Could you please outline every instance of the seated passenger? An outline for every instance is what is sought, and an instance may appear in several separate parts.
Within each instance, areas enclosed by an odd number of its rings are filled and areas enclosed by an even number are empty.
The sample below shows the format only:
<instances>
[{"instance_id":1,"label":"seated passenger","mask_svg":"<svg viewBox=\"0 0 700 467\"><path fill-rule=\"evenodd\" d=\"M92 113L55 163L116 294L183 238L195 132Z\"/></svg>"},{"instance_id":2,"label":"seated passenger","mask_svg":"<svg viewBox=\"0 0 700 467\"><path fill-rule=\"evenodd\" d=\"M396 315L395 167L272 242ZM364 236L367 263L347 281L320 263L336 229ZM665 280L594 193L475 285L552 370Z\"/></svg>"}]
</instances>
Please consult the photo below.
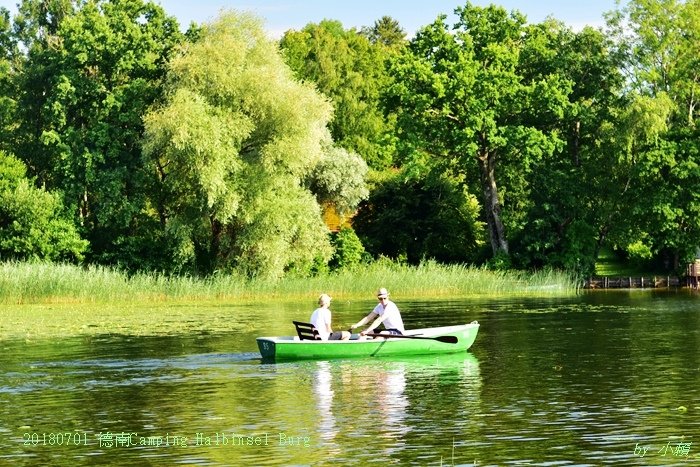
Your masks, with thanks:
<instances>
[{"instance_id":1,"label":"seated passenger","mask_svg":"<svg viewBox=\"0 0 700 467\"><path fill-rule=\"evenodd\" d=\"M331 312L329 308L331 300L330 296L326 294L321 294L318 301L319 307L311 314L310 323L314 325L319 334L319 337L323 340L348 340L351 335L348 331L343 331L333 332L331 326Z\"/></svg>"}]
</instances>

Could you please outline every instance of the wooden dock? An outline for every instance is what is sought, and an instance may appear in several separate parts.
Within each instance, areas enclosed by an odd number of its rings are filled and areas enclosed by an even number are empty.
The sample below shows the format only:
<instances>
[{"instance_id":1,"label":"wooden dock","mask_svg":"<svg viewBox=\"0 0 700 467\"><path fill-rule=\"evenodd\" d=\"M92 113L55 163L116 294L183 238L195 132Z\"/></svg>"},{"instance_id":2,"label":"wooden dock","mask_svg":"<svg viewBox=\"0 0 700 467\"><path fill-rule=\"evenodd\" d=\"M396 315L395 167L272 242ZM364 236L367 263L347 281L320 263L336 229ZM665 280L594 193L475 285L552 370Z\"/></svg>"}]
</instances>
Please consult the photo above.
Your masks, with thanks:
<instances>
[{"instance_id":1,"label":"wooden dock","mask_svg":"<svg viewBox=\"0 0 700 467\"><path fill-rule=\"evenodd\" d=\"M687 266L686 276L687 278L687 286L696 289L700 289L700 259L696 259L693 263L689 263Z\"/></svg>"},{"instance_id":2,"label":"wooden dock","mask_svg":"<svg viewBox=\"0 0 700 467\"><path fill-rule=\"evenodd\" d=\"M618 277L594 276L587 279L584 284L584 289L624 289L647 288L657 288L686 287L696 289L700 289L700 257L693 262L687 265L686 275L682 277L668 275L664 276L630 277Z\"/></svg>"},{"instance_id":3,"label":"wooden dock","mask_svg":"<svg viewBox=\"0 0 700 467\"><path fill-rule=\"evenodd\" d=\"M691 287L691 277L684 280L676 276L652 276L650 277L592 277L586 280L584 284L584 288L589 289L616 289L653 288L684 287Z\"/></svg>"}]
</instances>

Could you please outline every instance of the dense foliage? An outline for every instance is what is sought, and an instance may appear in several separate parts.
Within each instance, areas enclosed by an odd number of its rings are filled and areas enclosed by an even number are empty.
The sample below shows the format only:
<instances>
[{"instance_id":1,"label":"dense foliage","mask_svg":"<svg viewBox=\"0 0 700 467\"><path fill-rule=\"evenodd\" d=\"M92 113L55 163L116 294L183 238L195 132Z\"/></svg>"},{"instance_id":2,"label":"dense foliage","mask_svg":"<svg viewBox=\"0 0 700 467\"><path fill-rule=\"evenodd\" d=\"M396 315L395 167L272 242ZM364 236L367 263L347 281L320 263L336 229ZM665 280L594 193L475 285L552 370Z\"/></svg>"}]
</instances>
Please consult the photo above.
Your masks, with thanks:
<instances>
[{"instance_id":1,"label":"dense foliage","mask_svg":"<svg viewBox=\"0 0 700 467\"><path fill-rule=\"evenodd\" d=\"M324 150L330 141L326 128L331 113L330 104L311 87L295 81L272 42L267 38L259 20L249 15L226 14L202 30L200 39L185 49L171 63L165 103L146 114L144 153L154 173L159 190L157 208L165 228L177 241L177 255L184 264L192 264L207 272L237 268L250 275L279 276L287 269L310 270L316 260L326 264L332 253L322 221L320 207L311 191L305 187L304 180L324 159Z\"/></svg>"},{"instance_id":2,"label":"dense foliage","mask_svg":"<svg viewBox=\"0 0 700 467\"><path fill-rule=\"evenodd\" d=\"M28 50L15 78L19 90L16 108L16 127L12 133L14 155L26 162L38 184L62 194L63 203L74 215L74 222L91 246L89 260L137 265L142 261L135 255L144 254L154 246L145 241L153 235L147 214L147 184L141 152L144 112L159 97L169 55L183 39L177 22L156 5L138 0L104 1L100 0L40 2L30 0L22 2L16 24L18 38Z\"/></svg>"},{"instance_id":3,"label":"dense foliage","mask_svg":"<svg viewBox=\"0 0 700 467\"><path fill-rule=\"evenodd\" d=\"M72 261L81 260L88 243L80 238L73 223L65 213L60 199L57 195L36 187L26 176L26 168L21 161L0 151L0 259L5 260L27 259L49 261Z\"/></svg>"},{"instance_id":4,"label":"dense foliage","mask_svg":"<svg viewBox=\"0 0 700 467\"><path fill-rule=\"evenodd\" d=\"M353 224L369 252L376 256L383 255L408 261L411 264L417 264L424 259L431 258L444 262L469 262L474 259L483 243L483 225L478 220L479 205L475 197L471 195L455 180L445 175L431 175L424 178L411 179L397 174L377 184L369 199L361 205L354 219Z\"/></svg>"},{"instance_id":5,"label":"dense foliage","mask_svg":"<svg viewBox=\"0 0 700 467\"><path fill-rule=\"evenodd\" d=\"M0 10L0 257L109 264L131 269L201 274L234 270L249 276L276 277L291 272L299 276L353 266L371 257L385 256L415 264L426 259L522 268L556 267L590 274L601 250L613 250L623 257L668 270L683 268L700 247L700 0L632 0L607 15L607 27L576 31L552 18L530 25L522 14L496 6L456 5L454 25L443 14L408 39L398 22L387 16L357 31L331 19L286 32L278 44L267 37L258 18L233 11L183 33L175 20L150 0L21 0L15 13ZM325 208L341 214L346 227L332 235L321 219Z\"/></svg>"},{"instance_id":6,"label":"dense foliage","mask_svg":"<svg viewBox=\"0 0 700 467\"><path fill-rule=\"evenodd\" d=\"M454 26L447 25L444 15L418 32L405 54L395 61L391 70L397 81L389 91L391 103L398 109L400 126L406 134L410 152L428 152L432 157L449 159L466 178L470 169L476 165L479 190L493 255L509 253L508 238L504 220L504 196L500 194L501 178L514 171L518 173L516 184L527 183L525 179L534 162L553 153L562 141L551 128L542 129L544 119L561 116L570 85L556 73L529 75L521 64L522 52L527 45L524 35L525 17L515 12L508 14L500 7L477 8L469 5L457 9L458 21Z\"/></svg>"},{"instance_id":7,"label":"dense foliage","mask_svg":"<svg viewBox=\"0 0 700 467\"><path fill-rule=\"evenodd\" d=\"M319 91L331 98L336 113L329 126L333 139L342 147L360 154L372 168L381 169L391 164L393 152L391 119L385 117L379 103L381 91L391 82L384 65L392 50L372 42L364 35L354 30L345 30L339 21L325 20L318 24L310 24L300 31L288 31L279 42L289 65L301 80L313 82Z\"/></svg>"}]
</instances>

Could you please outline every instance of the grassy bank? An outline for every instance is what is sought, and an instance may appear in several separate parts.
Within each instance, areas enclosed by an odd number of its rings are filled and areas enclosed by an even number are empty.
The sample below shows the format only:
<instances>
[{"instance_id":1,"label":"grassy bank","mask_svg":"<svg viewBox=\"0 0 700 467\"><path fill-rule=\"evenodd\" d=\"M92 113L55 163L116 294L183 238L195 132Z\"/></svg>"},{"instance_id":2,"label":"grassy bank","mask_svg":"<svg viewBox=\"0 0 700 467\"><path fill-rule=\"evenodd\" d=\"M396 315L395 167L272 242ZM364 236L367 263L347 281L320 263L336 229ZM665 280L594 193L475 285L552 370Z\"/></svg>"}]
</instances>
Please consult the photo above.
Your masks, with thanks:
<instances>
[{"instance_id":1,"label":"grassy bank","mask_svg":"<svg viewBox=\"0 0 700 467\"><path fill-rule=\"evenodd\" d=\"M530 272L506 271L491 271L480 268L457 265L444 266L429 261L417 267L385 262L378 262L357 270L311 278L286 278L278 281L250 280L231 275L215 275L209 278L169 277L152 273L141 273L130 275L109 268L92 266L87 268L57 264L0 262L0 303L85 303L191 301L305 299L325 291L337 298L362 298L372 294L378 286L386 287L395 295L403 298L460 297L491 295L568 295L576 292L577 284L569 274L554 271Z\"/></svg>"},{"instance_id":2,"label":"grassy bank","mask_svg":"<svg viewBox=\"0 0 700 467\"><path fill-rule=\"evenodd\" d=\"M599 276L616 277L644 277L673 275L673 273L649 262L632 261L624 259L615 254L615 252L609 248L602 248L595 265L595 275Z\"/></svg>"}]
</instances>

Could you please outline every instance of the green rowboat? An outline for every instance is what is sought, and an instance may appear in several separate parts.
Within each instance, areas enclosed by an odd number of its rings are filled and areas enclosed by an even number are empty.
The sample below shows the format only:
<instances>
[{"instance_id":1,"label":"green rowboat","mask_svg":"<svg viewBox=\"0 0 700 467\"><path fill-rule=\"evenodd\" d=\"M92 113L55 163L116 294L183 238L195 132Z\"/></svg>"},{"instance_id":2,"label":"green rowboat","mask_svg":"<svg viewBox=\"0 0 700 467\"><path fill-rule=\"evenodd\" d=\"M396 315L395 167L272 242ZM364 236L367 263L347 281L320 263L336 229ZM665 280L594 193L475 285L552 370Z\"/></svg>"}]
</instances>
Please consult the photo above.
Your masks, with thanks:
<instances>
[{"instance_id":1,"label":"green rowboat","mask_svg":"<svg viewBox=\"0 0 700 467\"><path fill-rule=\"evenodd\" d=\"M480 326L475 320L471 324L410 330L405 332L405 337L395 337L359 340L355 334L351 340L339 341L301 340L296 336L262 337L256 339L262 358L276 361L314 359L350 358L355 357L373 357L441 354L463 352L470 348L476 338Z\"/></svg>"}]
</instances>

